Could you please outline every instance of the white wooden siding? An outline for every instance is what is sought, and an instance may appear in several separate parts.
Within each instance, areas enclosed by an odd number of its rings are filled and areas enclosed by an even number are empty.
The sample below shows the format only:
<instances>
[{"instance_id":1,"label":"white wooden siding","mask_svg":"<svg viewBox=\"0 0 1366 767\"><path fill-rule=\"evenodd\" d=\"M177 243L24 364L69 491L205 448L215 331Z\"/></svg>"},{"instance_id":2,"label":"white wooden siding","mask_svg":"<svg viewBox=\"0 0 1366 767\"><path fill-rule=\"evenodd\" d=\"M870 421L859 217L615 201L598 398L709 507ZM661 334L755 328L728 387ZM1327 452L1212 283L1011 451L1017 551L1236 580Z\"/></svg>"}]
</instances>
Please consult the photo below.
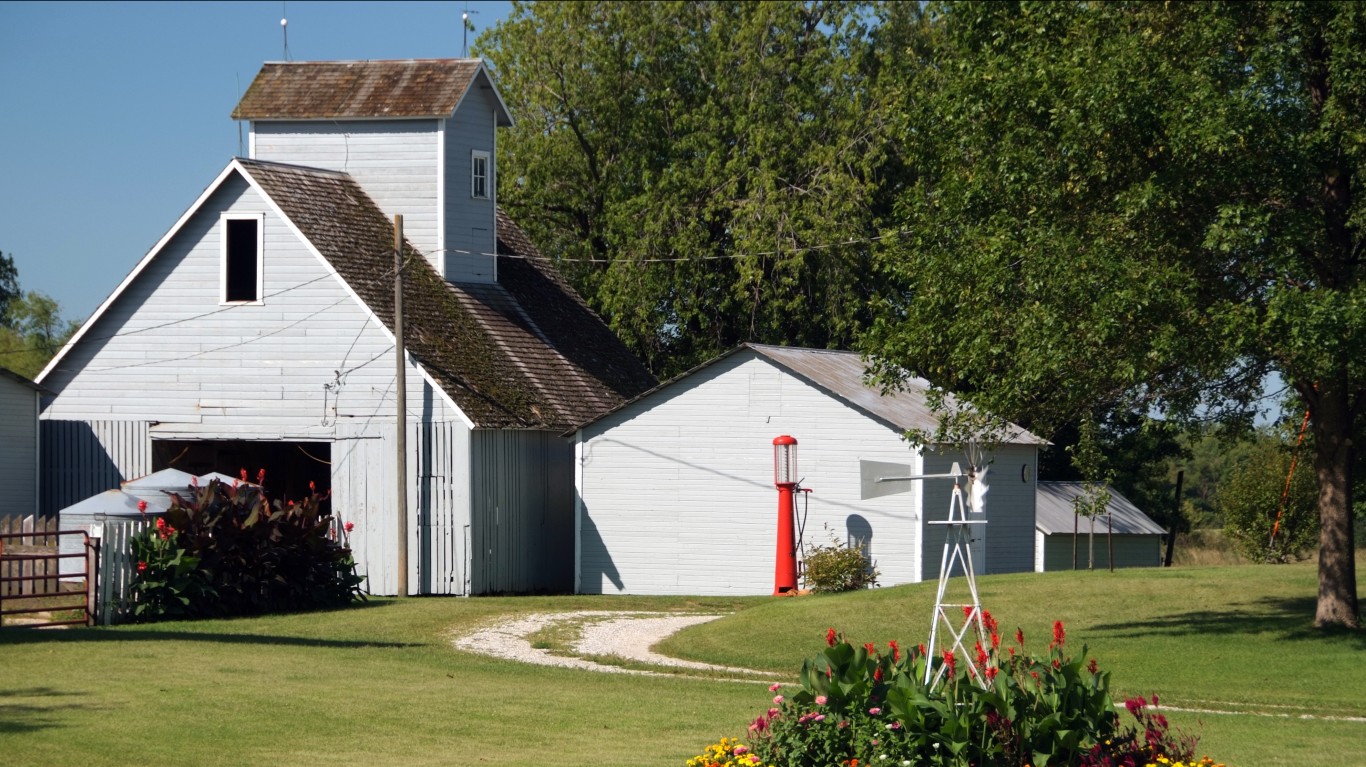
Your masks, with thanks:
<instances>
[{"instance_id":1,"label":"white wooden siding","mask_svg":"<svg viewBox=\"0 0 1366 767\"><path fill-rule=\"evenodd\" d=\"M498 179L495 154L495 103L488 90L471 88L453 116L445 121L442 171L444 178L443 190L445 259L441 271L449 281L492 282L496 280L495 241L495 204ZM489 153L489 199L476 199L471 196L471 153L475 150Z\"/></svg>"},{"instance_id":2,"label":"white wooden siding","mask_svg":"<svg viewBox=\"0 0 1366 767\"><path fill-rule=\"evenodd\" d=\"M917 492L860 501L860 459L908 464L917 472L920 462L898 433L748 351L727 358L588 427L580 434L577 579L583 593L690 594L772 594L776 554L777 492L773 484L772 438L786 433L798 439L798 469L804 485L813 489L804 536L808 544L829 544L826 527L842 541L871 532L870 548L885 586L921 580L919 532L920 504Z\"/></svg>"},{"instance_id":3,"label":"white wooden siding","mask_svg":"<svg viewBox=\"0 0 1366 767\"><path fill-rule=\"evenodd\" d=\"M151 441L148 421L123 420L68 421L48 419L45 413L41 425L42 464L43 468L42 508L44 514L52 515L64 508L94 495L119 486L120 482L148 475L152 470Z\"/></svg>"},{"instance_id":4,"label":"white wooden siding","mask_svg":"<svg viewBox=\"0 0 1366 767\"><path fill-rule=\"evenodd\" d=\"M969 526L971 536L985 540L975 544L972 553L976 575L1033 571L1035 566L1034 558L1036 447L1010 444L987 454L987 524ZM926 579L938 579L947 526L924 524L930 521L947 519L953 484L945 480L922 481L926 513L922 522L925 532L922 576ZM966 469L966 459L961 451L932 451L924 457L924 472L929 473L945 473L955 461ZM969 513L969 519L979 518Z\"/></svg>"},{"instance_id":5,"label":"white wooden siding","mask_svg":"<svg viewBox=\"0 0 1366 767\"><path fill-rule=\"evenodd\" d=\"M520 592L565 592L573 587L574 527L573 473L572 444L556 432L478 430L473 433L471 451L471 573L472 593L478 594Z\"/></svg>"},{"instance_id":6,"label":"white wooden siding","mask_svg":"<svg viewBox=\"0 0 1366 767\"><path fill-rule=\"evenodd\" d=\"M39 513L38 462L38 392L25 384L5 376L0 376L0 487L5 488L6 503L0 509L0 515L29 516Z\"/></svg>"},{"instance_id":7,"label":"white wooden siding","mask_svg":"<svg viewBox=\"0 0 1366 767\"><path fill-rule=\"evenodd\" d=\"M44 412L44 418L68 420L131 420L155 422L154 436L165 438L330 439L337 420L367 419L392 408L394 372L391 338L246 182L235 175L227 181L110 307L45 380L45 386L59 393ZM218 305L220 212L265 214L263 282L265 295L261 305ZM424 380L418 369L409 365L409 402L421 402Z\"/></svg>"},{"instance_id":8,"label":"white wooden siding","mask_svg":"<svg viewBox=\"0 0 1366 767\"><path fill-rule=\"evenodd\" d=\"M437 120L262 121L253 123L253 158L342 171L352 176L388 217L403 214L405 238L428 257L439 274L443 268L439 258L438 151Z\"/></svg>"}]
</instances>

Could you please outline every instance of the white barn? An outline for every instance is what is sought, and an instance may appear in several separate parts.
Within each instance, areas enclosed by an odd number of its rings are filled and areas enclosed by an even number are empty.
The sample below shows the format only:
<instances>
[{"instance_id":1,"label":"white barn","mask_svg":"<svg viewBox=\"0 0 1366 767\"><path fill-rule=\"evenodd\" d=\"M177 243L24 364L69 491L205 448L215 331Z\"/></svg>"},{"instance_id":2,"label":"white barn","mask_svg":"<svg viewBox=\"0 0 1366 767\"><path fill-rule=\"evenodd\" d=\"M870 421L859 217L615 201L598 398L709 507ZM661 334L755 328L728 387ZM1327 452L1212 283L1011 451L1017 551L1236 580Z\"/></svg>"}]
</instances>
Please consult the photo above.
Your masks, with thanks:
<instances>
[{"instance_id":1,"label":"white barn","mask_svg":"<svg viewBox=\"0 0 1366 767\"><path fill-rule=\"evenodd\" d=\"M407 399L408 586L411 593L452 594L569 590L572 585L573 463L565 431L653 387L655 379L575 294L497 204L496 132L512 120L481 60L266 63L232 115L249 123L250 157L231 160L38 378L53 394L42 415L48 476L43 504L53 511L164 467L202 473L267 470L266 488L277 497L303 495L311 482L330 491L335 515L356 525L350 542L371 593L394 594L398 583L393 215L404 216L404 299Z\"/></svg>"},{"instance_id":2,"label":"white barn","mask_svg":"<svg viewBox=\"0 0 1366 767\"><path fill-rule=\"evenodd\" d=\"M786 434L798 439L798 474L811 490L804 537L807 544L829 544L827 529L841 540L865 542L880 571L883 586L938 578L945 527L926 523L946 518L952 483L942 480L906 483L904 493L861 500L861 460L897 464L914 474L946 472L962 454L912 451L901 437L906 430L935 425L920 388L884 395L864 383L862 359L855 353L746 344L580 427L575 434L576 473L576 589L579 593L753 595L773 593L778 511L773 464L773 438ZM978 574L1032 571L1037 439L1021 429L1019 437L989 455L987 523L973 553Z\"/></svg>"}]
</instances>

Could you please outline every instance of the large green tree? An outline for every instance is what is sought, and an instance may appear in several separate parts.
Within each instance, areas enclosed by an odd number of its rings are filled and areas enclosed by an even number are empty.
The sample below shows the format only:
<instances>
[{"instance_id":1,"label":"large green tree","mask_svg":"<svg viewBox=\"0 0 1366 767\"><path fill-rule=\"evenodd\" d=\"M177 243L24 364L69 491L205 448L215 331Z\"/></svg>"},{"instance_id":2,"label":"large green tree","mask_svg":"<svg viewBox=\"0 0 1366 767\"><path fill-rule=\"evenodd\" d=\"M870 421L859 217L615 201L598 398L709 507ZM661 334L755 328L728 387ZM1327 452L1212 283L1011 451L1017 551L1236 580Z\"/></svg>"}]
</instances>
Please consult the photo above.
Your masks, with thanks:
<instances>
[{"instance_id":1,"label":"large green tree","mask_svg":"<svg viewBox=\"0 0 1366 767\"><path fill-rule=\"evenodd\" d=\"M1046 428L1109 409L1247 422L1266 373L1275 369L1310 409L1320 524L1317 624L1359 625L1351 503L1354 437L1362 435L1366 368L1366 289L1361 261L1366 200L1366 5L1354 3L971 3L929 5L922 39L931 54L886 52L887 65L899 67L900 129L917 169L899 197L897 221L910 234L885 250L885 266L908 286L885 303L864 348L885 361L880 371L895 379L898 366L962 393L981 406Z\"/></svg>"},{"instance_id":2,"label":"large green tree","mask_svg":"<svg viewBox=\"0 0 1366 767\"><path fill-rule=\"evenodd\" d=\"M659 376L672 375L745 341L849 347L866 322L880 283L866 278L887 186L882 179L901 159L889 153L883 111L869 100L869 4L838 2L597 2L593 3L515 3L508 18L479 37L476 51L491 61L517 125L499 135L500 202L560 266L585 298Z\"/></svg>"}]
</instances>

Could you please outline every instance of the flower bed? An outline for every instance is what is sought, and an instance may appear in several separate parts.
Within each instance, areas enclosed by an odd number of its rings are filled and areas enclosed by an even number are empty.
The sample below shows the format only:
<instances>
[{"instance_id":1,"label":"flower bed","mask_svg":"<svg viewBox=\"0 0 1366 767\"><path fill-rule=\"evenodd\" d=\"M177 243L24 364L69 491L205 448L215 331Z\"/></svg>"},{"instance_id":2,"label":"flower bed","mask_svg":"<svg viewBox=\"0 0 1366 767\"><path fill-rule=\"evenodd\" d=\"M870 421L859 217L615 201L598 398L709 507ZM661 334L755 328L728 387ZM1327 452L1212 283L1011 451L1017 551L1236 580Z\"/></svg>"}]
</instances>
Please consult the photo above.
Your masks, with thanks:
<instances>
[{"instance_id":1,"label":"flower bed","mask_svg":"<svg viewBox=\"0 0 1366 767\"><path fill-rule=\"evenodd\" d=\"M1021 630L1004 648L995 620L984 610L981 618L987 634L964 660L947 651L931 657L923 645L904 650L896 643L855 645L830 628L824 651L803 663L800 685L789 690L774 684L772 704L749 725L747 742L724 738L688 763L688 767L855 767L873 765L913 767L1047 767L1055 764L1082 767L1215 767L1213 760L1195 758L1196 738L1172 730L1157 708L1157 697L1129 699L1125 705L1134 721L1123 725L1109 692L1109 672L1101 672L1084 645L1078 658L1066 654L1064 625L1057 623L1046 655L1028 655Z\"/></svg>"}]
</instances>

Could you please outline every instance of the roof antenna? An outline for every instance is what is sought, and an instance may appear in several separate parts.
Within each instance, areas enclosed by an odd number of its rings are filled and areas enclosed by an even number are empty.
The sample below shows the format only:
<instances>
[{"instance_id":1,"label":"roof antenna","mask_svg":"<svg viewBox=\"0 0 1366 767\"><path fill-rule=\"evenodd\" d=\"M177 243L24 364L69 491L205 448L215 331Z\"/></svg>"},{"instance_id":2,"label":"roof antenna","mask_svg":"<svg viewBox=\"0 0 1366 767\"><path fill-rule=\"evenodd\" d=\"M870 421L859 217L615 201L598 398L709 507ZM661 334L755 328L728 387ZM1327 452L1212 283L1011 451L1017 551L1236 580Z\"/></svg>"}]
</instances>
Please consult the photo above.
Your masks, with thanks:
<instances>
[{"instance_id":1,"label":"roof antenna","mask_svg":"<svg viewBox=\"0 0 1366 767\"><path fill-rule=\"evenodd\" d=\"M462 14L462 58L468 58L468 32L474 31L474 25L470 18L470 14L478 12L468 10L468 0L465 4L465 8Z\"/></svg>"},{"instance_id":2,"label":"roof antenna","mask_svg":"<svg viewBox=\"0 0 1366 767\"><path fill-rule=\"evenodd\" d=\"M280 23L282 31L283 43L283 56L285 61L290 61L287 27L287 0L282 0L282 16Z\"/></svg>"}]
</instances>

